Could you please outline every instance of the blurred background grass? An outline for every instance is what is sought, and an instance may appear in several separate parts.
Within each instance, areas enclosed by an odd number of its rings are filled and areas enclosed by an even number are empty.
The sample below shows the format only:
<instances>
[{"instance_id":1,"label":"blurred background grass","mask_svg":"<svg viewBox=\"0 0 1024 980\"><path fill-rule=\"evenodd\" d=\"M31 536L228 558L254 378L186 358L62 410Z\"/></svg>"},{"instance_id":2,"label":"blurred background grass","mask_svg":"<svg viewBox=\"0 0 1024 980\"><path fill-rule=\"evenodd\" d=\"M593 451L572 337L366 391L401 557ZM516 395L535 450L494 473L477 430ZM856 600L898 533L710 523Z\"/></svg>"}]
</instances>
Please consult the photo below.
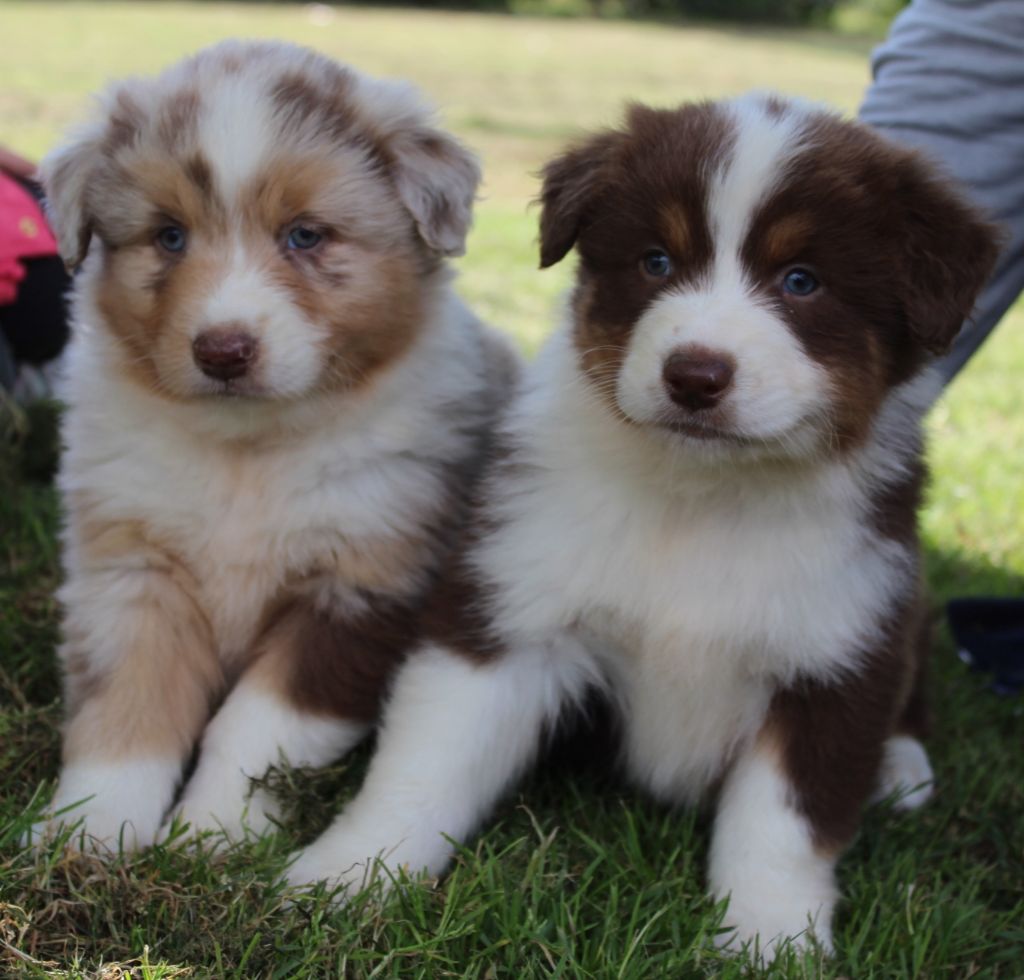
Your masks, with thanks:
<instances>
[{"instance_id":1,"label":"blurred background grass","mask_svg":"<svg viewBox=\"0 0 1024 980\"><path fill-rule=\"evenodd\" d=\"M630 98L661 105L767 88L821 100L852 114L869 79L870 35L893 9L889 0L867 0L837 8L832 30L627 20L610 4L603 19L291 4L34 2L0 2L0 142L38 159L84 110L91 92L117 76L155 71L205 44L227 36L274 37L306 43L370 72L412 78L439 104L444 122L482 155L486 178L467 257L459 262L460 290L482 315L532 351L552 327L572 263L540 273L536 253L536 171L561 144L586 129L615 122ZM622 947L619 975L643 977L653 954L678 965L702 926L700 861L686 864L691 832L700 855L701 832L641 800L621 809L612 797L577 787L527 796L539 814L505 811L506 826L488 834L449 884L439 920L429 906L411 932L360 920L325 939L321 909L299 944L313 976L330 975L315 949L361 949L368 966L418 962L420 929L435 937L422 976L459 975L467 962L494 963L516 928L544 935L537 963L550 962L562 928L575 935L575 918L601 940L585 949L595 963ZM997 701L963 673L944 637L934 687L941 723L934 745L944 795L880 849L876 816L846 873L850 897L844 959L833 969L848 976L1021 976L1024 940L992 932L1009 910L1023 910L1024 792L1019 749L1024 731L1019 703ZM227 876L206 867L202 881L186 859L151 857L120 877L128 903L155 900L146 881L165 878L176 902L191 894L213 921L228 898L244 927L208 939L162 911L107 910L112 883L103 877L44 887L15 845L17 823L39 780L53 777L56 760L56 671L53 659L56 506L45 483L0 481L0 780L0 939L22 934L5 930L4 896L35 914L37 949L82 948L91 956L140 956L144 942L157 942L172 961L199 964L213 947L239 978L258 975L247 951L253 929L271 929L267 963L274 964L276 898L252 899L243 869L262 858L243 855ZM933 412L929 423L934 479L923 519L931 587L939 600L963 593L1024 594L1024 306L1019 304ZM620 841L625 819L651 866L611 862L590 876L592 847ZM536 875L537 894L513 917L505 903L518 864L501 856L514 839ZM547 844L539 826L567 827L574 842L550 853L568 872L543 870ZM878 912L879 893L896 903L913 880L915 917L897 921ZM497 945L489 950L458 926L471 909ZM607 890L637 897L630 919L606 910ZM669 883L691 906L659 921ZM481 892L459 906L459 882ZM700 975L726 975L710 961ZM544 12L579 12L544 2Z\"/></svg>"}]
</instances>

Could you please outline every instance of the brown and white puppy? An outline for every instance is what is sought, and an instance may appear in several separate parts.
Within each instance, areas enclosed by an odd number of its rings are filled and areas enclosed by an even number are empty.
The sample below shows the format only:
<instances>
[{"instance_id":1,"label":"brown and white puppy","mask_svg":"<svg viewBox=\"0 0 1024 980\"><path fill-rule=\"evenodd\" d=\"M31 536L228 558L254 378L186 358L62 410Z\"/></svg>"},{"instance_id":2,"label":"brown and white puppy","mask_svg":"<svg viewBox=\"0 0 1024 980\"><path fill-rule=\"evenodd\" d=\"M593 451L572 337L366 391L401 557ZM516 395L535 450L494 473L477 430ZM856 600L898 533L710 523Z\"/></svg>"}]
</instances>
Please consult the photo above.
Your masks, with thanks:
<instances>
[{"instance_id":1,"label":"brown and white puppy","mask_svg":"<svg viewBox=\"0 0 1024 980\"><path fill-rule=\"evenodd\" d=\"M951 343L997 254L993 231L921 158L827 112L770 98L751 97L663 112L634 106L622 128L595 135L551 163L544 172L541 265L557 263L575 244L580 260L568 320L542 353L499 430L505 453L486 477L474 529L432 601L424 640L398 673L364 789L331 829L298 858L290 877L359 884L371 858L437 873L452 854L446 838L469 835L532 758L545 730L592 686L606 692L621 713L625 767L632 778L669 802L717 801L709 874L711 893L728 901L726 942L758 940L769 955L783 939L831 941L835 860L856 831L862 806L876 793L902 792L905 807L924 802L932 774L919 738L923 726L921 592L916 517L923 475L920 419L936 388L928 358Z\"/></svg>"},{"instance_id":2,"label":"brown and white puppy","mask_svg":"<svg viewBox=\"0 0 1024 980\"><path fill-rule=\"evenodd\" d=\"M444 552L491 417L514 372L514 359L454 297L444 257L462 253L479 174L476 161L457 141L434 126L431 114L408 84L375 80L305 49L274 43L223 43L152 78L121 82L104 95L98 116L46 161L42 171L64 256L82 267L75 284L75 330L68 356L66 447L60 481L66 512L63 659L67 706L63 769L52 807L96 841L139 847L152 843L168 813L187 758L202 738L198 764L179 805L192 827L240 831L245 809L252 829L264 827L273 808L264 796L248 801L249 780L283 757L299 765L322 765L355 745L374 723L384 683L412 640L412 618Z\"/></svg>"}]
</instances>

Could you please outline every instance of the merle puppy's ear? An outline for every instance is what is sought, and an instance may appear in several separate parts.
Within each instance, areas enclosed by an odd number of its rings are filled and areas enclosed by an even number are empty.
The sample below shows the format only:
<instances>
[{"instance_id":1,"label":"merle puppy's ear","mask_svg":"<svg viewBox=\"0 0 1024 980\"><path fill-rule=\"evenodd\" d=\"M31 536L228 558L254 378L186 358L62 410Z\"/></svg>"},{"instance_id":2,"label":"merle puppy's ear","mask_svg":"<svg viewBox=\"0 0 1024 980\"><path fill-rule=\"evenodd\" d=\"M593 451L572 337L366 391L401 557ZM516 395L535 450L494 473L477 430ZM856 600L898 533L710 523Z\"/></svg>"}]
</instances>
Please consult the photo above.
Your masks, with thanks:
<instances>
[{"instance_id":1,"label":"merle puppy's ear","mask_svg":"<svg viewBox=\"0 0 1024 980\"><path fill-rule=\"evenodd\" d=\"M472 223L472 208L481 175L477 158L455 138L431 126L420 125L405 131L398 131L392 136L389 147L393 159L394 179L401 200L415 221L418 233L429 248L445 256L464 255L466 238Z\"/></svg>"},{"instance_id":2,"label":"merle puppy's ear","mask_svg":"<svg viewBox=\"0 0 1024 980\"><path fill-rule=\"evenodd\" d=\"M93 220L87 200L89 186L101 158L103 127L97 122L73 134L67 142L49 153L40 164L40 178L45 194L45 206L48 220L56 236L61 257L69 270L73 270L85 260L93 230Z\"/></svg>"},{"instance_id":3,"label":"merle puppy's ear","mask_svg":"<svg viewBox=\"0 0 1024 980\"><path fill-rule=\"evenodd\" d=\"M104 209L95 203L107 193L120 188L116 167L112 171L109 158L119 150L132 144L143 122L143 111L125 88L114 87L100 97L95 117L70 132L68 140L45 157L40 166L40 178L46 196L45 205L48 219L56 235L61 256L69 270L73 270L84 261L99 217Z\"/></svg>"},{"instance_id":4,"label":"merle puppy's ear","mask_svg":"<svg viewBox=\"0 0 1024 980\"><path fill-rule=\"evenodd\" d=\"M897 192L898 196L897 212L902 222L904 269L904 307L910 331L928 351L934 354L945 354L955 338L991 274L1000 250L1002 237L997 226L990 224L949 179L939 174L928 160L916 153L909 153L902 159Z\"/></svg>"},{"instance_id":5,"label":"merle puppy's ear","mask_svg":"<svg viewBox=\"0 0 1024 980\"><path fill-rule=\"evenodd\" d=\"M589 208L607 185L612 154L621 137L621 133L610 131L589 138L552 160L543 168L542 177L540 232L540 268L547 268L561 260L572 248L585 222Z\"/></svg>"}]
</instances>

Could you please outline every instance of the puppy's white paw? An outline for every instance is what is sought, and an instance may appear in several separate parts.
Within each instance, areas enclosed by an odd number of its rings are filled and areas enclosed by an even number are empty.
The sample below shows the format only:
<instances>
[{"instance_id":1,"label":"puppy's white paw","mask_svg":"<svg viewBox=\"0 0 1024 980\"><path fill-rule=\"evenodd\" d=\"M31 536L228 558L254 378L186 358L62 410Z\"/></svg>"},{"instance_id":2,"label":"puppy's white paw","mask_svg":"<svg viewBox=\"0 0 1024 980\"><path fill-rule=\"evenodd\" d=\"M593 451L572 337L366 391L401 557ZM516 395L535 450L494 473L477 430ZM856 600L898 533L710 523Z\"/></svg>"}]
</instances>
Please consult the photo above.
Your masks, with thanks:
<instances>
[{"instance_id":1,"label":"puppy's white paw","mask_svg":"<svg viewBox=\"0 0 1024 980\"><path fill-rule=\"evenodd\" d=\"M75 827L67 842L69 847L103 856L134 852L150 846L155 842L165 812L171 800L180 767L176 760L125 760L120 762L83 762L69 765L61 775L57 790L48 809L49 816L31 830L32 843L38 843L57 835L63 828Z\"/></svg>"},{"instance_id":2,"label":"puppy's white paw","mask_svg":"<svg viewBox=\"0 0 1024 980\"><path fill-rule=\"evenodd\" d=\"M312 844L298 853L286 872L287 881L295 888L308 888L322 881L331 889L341 888L336 901L344 901L373 883L385 894L403 873L412 877L440 872L450 859L451 847L441 833L428 835L409 829L387 833L384 827L378 826L371 832L342 817Z\"/></svg>"},{"instance_id":3,"label":"puppy's white paw","mask_svg":"<svg viewBox=\"0 0 1024 980\"><path fill-rule=\"evenodd\" d=\"M385 891L391 886L388 874L374 873L377 869L374 860L366 858L350 858L329 848L319 847L317 842L298 852L286 872L287 883L297 889L308 889L323 881L329 891L337 890L336 902L343 903L376 880L381 880L381 888Z\"/></svg>"},{"instance_id":4,"label":"puppy's white paw","mask_svg":"<svg viewBox=\"0 0 1024 980\"><path fill-rule=\"evenodd\" d=\"M201 787L190 783L180 801L161 831L161 839L167 838L176 819L178 827L185 826L183 837L190 838L212 832L211 842L216 846L218 834L222 842L240 841L249 836L261 836L272 831L279 813L276 799L266 790L255 788L250 792L250 780L239 773L235 779L225 779L220 785L212 785L207 781Z\"/></svg>"},{"instance_id":5,"label":"puppy's white paw","mask_svg":"<svg viewBox=\"0 0 1024 980\"><path fill-rule=\"evenodd\" d=\"M830 955L833 950L831 926L832 901L826 905L800 899L792 894L782 894L769 901L759 900L752 902L751 897L741 895L738 902L734 896L730 901L723 923L724 931L716 937L717 947L737 954L745 947L752 957L765 964L771 963L785 947L798 953L817 948Z\"/></svg>"},{"instance_id":6,"label":"puppy's white paw","mask_svg":"<svg viewBox=\"0 0 1024 980\"><path fill-rule=\"evenodd\" d=\"M887 740L874 802L894 795L894 806L900 810L911 810L919 808L934 794L934 774L925 748L917 739L904 735L895 735Z\"/></svg>"}]
</instances>

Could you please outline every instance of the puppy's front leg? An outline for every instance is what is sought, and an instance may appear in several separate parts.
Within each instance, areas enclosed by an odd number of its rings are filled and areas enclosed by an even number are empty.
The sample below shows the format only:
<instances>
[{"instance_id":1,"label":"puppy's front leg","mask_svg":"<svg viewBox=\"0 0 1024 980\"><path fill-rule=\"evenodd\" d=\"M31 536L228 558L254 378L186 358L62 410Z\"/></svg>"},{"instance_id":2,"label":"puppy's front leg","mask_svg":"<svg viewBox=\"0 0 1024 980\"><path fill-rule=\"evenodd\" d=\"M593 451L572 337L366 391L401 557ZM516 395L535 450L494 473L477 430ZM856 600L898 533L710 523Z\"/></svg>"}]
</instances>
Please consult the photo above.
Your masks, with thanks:
<instances>
[{"instance_id":1,"label":"puppy's front leg","mask_svg":"<svg viewBox=\"0 0 1024 980\"><path fill-rule=\"evenodd\" d=\"M761 957L772 960L780 944L789 939L798 948L808 945L811 932L826 950L831 950L831 917L838 896L834 880L835 851L820 847L815 841L812 825L797 807L792 786L775 746L761 739L737 760L723 787L713 831L709 872L710 888L715 899L730 899L723 924L729 931L721 935L725 945L731 948L756 940Z\"/></svg>"},{"instance_id":2,"label":"puppy's front leg","mask_svg":"<svg viewBox=\"0 0 1024 980\"><path fill-rule=\"evenodd\" d=\"M74 841L88 847L135 849L151 845L172 798L183 766L208 716L210 703L223 684L209 623L190 593L188 575L165 555L140 552L109 559L101 568L72 572L62 594L66 612L61 655L65 669L66 721L63 745L63 766L47 829L82 820L82 836Z\"/></svg>"},{"instance_id":3,"label":"puppy's front leg","mask_svg":"<svg viewBox=\"0 0 1024 980\"><path fill-rule=\"evenodd\" d=\"M204 732L198 765L183 794L177 815L194 831L223 830L229 838L239 838L245 828L261 834L277 814L276 800L264 789L251 790L251 778L262 776L270 766L284 760L295 766L318 767L338 759L366 736L378 716L387 681L408 649L411 611L401 609L369 614L361 621L318 610L312 599L298 599L272 625L258 643L253 664L241 678Z\"/></svg>"},{"instance_id":4,"label":"puppy's front leg","mask_svg":"<svg viewBox=\"0 0 1024 980\"><path fill-rule=\"evenodd\" d=\"M399 673L382 723L377 751L359 796L321 837L298 855L287 876L294 885L321 880L357 888L371 880L376 857L388 870L436 874L445 869L453 849L446 836L461 841L474 830L535 755L544 725L554 721L565 699L576 694L573 680L549 649L514 649L489 662L478 663L436 645L416 650Z\"/></svg>"},{"instance_id":5,"label":"puppy's front leg","mask_svg":"<svg viewBox=\"0 0 1024 980\"><path fill-rule=\"evenodd\" d=\"M727 777L720 798L711 847L709 875L713 896L730 900L723 924L733 930L722 937L731 946L757 939L764 959L773 958L783 940L792 940L796 949L807 945L812 935L827 952L832 946L831 919L838 896L834 878L835 862L856 833L862 809L876 787L886 742L895 717L902 666L884 650L864 662L859 671L833 683L808 680L776 693L759 736L739 755Z\"/></svg>"}]
</instances>

